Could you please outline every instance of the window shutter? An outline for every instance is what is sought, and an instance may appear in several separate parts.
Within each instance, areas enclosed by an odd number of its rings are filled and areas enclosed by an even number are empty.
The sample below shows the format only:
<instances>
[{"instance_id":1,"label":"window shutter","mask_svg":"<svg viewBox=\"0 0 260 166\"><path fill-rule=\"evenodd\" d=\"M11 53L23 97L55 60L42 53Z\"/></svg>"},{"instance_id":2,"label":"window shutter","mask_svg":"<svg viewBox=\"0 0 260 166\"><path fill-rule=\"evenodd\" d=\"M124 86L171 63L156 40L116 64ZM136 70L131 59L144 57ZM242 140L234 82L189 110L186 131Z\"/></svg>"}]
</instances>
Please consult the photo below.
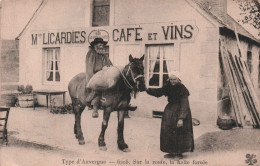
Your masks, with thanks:
<instances>
[{"instance_id":1,"label":"window shutter","mask_svg":"<svg viewBox=\"0 0 260 166\"><path fill-rule=\"evenodd\" d=\"M108 26L109 24L110 8L110 0L94 0L93 3L93 15L92 26Z\"/></svg>"}]
</instances>

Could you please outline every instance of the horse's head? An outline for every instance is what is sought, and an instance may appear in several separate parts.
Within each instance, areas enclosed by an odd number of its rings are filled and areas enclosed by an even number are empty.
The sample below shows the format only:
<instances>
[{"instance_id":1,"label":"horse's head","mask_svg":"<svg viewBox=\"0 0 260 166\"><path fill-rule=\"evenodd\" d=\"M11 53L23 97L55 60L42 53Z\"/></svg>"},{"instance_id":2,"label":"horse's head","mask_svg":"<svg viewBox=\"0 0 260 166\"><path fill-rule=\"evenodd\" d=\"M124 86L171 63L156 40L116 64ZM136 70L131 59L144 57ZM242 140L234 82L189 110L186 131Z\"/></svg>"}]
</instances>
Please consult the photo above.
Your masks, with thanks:
<instances>
[{"instance_id":1,"label":"horse's head","mask_svg":"<svg viewBox=\"0 0 260 166\"><path fill-rule=\"evenodd\" d=\"M144 54L141 58L133 58L132 55L129 55L129 62L126 73L126 77L128 78L131 83L131 85L134 85L133 88L138 91L145 91L146 87L145 87L144 70L143 62L144 58Z\"/></svg>"}]
</instances>

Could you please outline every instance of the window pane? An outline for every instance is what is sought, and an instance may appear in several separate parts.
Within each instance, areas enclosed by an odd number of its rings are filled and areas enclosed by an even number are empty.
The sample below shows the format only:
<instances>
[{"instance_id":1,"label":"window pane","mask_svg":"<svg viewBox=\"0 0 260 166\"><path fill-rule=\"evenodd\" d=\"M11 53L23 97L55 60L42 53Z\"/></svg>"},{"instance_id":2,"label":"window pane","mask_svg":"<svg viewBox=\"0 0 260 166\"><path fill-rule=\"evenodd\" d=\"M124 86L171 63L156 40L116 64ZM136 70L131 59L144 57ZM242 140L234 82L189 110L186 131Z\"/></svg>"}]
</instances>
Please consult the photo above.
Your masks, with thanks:
<instances>
[{"instance_id":1,"label":"window pane","mask_svg":"<svg viewBox=\"0 0 260 166\"><path fill-rule=\"evenodd\" d=\"M150 73L155 72L159 72L160 66L160 61L158 60L150 60L150 66L149 71Z\"/></svg>"},{"instance_id":2,"label":"window pane","mask_svg":"<svg viewBox=\"0 0 260 166\"><path fill-rule=\"evenodd\" d=\"M53 50L47 50L47 59L48 61L52 61L53 59Z\"/></svg>"},{"instance_id":3,"label":"window pane","mask_svg":"<svg viewBox=\"0 0 260 166\"><path fill-rule=\"evenodd\" d=\"M149 84L151 86L159 86L159 74L149 74L149 79L150 77Z\"/></svg>"},{"instance_id":4,"label":"window pane","mask_svg":"<svg viewBox=\"0 0 260 166\"><path fill-rule=\"evenodd\" d=\"M60 76L59 72L54 73L56 74L55 76L55 78L56 76L55 81L60 81Z\"/></svg>"},{"instance_id":5,"label":"window pane","mask_svg":"<svg viewBox=\"0 0 260 166\"><path fill-rule=\"evenodd\" d=\"M160 47L158 46L152 46L150 47L149 48L149 59L151 60L160 59Z\"/></svg>"},{"instance_id":6,"label":"window pane","mask_svg":"<svg viewBox=\"0 0 260 166\"><path fill-rule=\"evenodd\" d=\"M47 81L53 81L53 72L51 72L47 71L46 74Z\"/></svg>"},{"instance_id":7,"label":"window pane","mask_svg":"<svg viewBox=\"0 0 260 166\"><path fill-rule=\"evenodd\" d=\"M56 61L55 70L59 70L59 63L61 62Z\"/></svg>"},{"instance_id":8,"label":"window pane","mask_svg":"<svg viewBox=\"0 0 260 166\"><path fill-rule=\"evenodd\" d=\"M110 1L111 0L93 0L93 4L96 6L101 5L109 5Z\"/></svg>"},{"instance_id":9,"label":"window pane","mask_svg":"<svg viewBox=\"0 0 260 166\"><path fill-rule=\"evenodd\" d=\"M109 25L109 21L110 9L109 2L95 2L95 0L94 0L93 13L93 21L92 25L95 26L104 26Z\"/></svg>"},{"instance_id":10,"label":"window pane","mask_svg":"<svg viewBox=\"0 0 260 166\"><path fill-rule=\"evenodd\" d=\"M163 64L163 73L168 73L166 61L164 59Z\"/></svg>"},{"instance_id":11,"label":"window pane","mask_svg":"<svg viewBox=\"0 0 260 166\"><path fill-rule=\"evenodd\" d=\"M55 52L55 59L56 61L60 61L60 53L58 48Z\"/></svg>"},{"instance_id":12,"label":"window pane","mask_svg":"<svg viewBox=\"0 0 260 166\"><path fill-rule=\"evenodd\" d=\"M163 59L173 60L174 58L174 51L173 53L174 49L173 45L166 45L160 48L163 48L161 49L163 54Z\"/></svg>"},{"instance_id":13,"label":"window pane","mask_svg":"<svg viewBox=\"0 0 260 166\"><path fill-rule=\"evenodd\" d=\"M168 74L163 74L163 85L165 85L166 84L169 77Z\"/></svg>"},{"instance_id":14,"label":"window pane","mask_svg":"<svg viewBox=\"0 0 260 166\"><path fill-rule=\"evenodd\" d=\"M47 61L47 70L53 70L53 62L51 61Z\"/></svg>"}]
</instances>

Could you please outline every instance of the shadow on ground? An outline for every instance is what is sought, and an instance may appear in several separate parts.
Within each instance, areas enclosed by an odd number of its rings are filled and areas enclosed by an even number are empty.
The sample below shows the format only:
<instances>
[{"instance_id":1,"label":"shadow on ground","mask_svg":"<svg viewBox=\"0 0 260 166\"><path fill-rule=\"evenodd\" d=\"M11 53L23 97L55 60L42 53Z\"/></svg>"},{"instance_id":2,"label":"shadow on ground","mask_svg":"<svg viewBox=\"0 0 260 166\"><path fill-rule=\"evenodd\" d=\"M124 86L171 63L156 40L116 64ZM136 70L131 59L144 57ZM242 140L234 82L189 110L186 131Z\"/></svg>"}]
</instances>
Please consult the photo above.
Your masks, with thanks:
<instances>
[{"instance_id":1,"label":"shadow on ground","mask_svg":"<svg viewBox=\"0 0 260 166\"><path fill-rule=\"evenodd\" d=\"M260 148L260 129L234 129L232 130L220 131L208 133L204 134L195 140L195 153L207 152L226 151L248 150L259 150Z\"/></svg>"},{"instance_id":2,"label":"shadow on ground","mask_svg":"<svg viewBox=\"0 0 260 166\"><path fill-rule=\"evenodd\" d=\"M0 147L11 147L22 148L38 150L43 151L51 151L55 153L61 153L66 155L66 154L70 155L73 154L77 155L77 153L73 151L64 150L64 149L57 147L51 146L46 144L42 144L35 142L28 141L26 140L22 140L15 137L15 135L18 135L19 133L14 131L10 131L8 134L8 145L5 144L5 142L1 142Z\"/></svg>"}]
</instances>

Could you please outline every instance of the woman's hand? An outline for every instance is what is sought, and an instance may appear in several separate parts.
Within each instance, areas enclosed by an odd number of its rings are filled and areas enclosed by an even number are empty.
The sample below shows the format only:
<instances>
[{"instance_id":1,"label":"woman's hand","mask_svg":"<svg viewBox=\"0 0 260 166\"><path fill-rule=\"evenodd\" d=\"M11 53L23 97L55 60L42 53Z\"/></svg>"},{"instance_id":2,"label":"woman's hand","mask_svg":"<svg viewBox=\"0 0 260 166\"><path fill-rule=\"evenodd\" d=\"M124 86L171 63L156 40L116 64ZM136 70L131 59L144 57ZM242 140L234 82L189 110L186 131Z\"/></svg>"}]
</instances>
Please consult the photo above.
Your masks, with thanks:
<instances>
[{"instance_id":1,"label":"woman's hand","mask_svg":"<svg viewBox=\"0 0 260 166\"><path fill-rule=\"evenodd\" d=\"M178 119L177 126L178 128L183 126L183 120L181 118L179 121Z\"/></svg>"}]
</instances>

